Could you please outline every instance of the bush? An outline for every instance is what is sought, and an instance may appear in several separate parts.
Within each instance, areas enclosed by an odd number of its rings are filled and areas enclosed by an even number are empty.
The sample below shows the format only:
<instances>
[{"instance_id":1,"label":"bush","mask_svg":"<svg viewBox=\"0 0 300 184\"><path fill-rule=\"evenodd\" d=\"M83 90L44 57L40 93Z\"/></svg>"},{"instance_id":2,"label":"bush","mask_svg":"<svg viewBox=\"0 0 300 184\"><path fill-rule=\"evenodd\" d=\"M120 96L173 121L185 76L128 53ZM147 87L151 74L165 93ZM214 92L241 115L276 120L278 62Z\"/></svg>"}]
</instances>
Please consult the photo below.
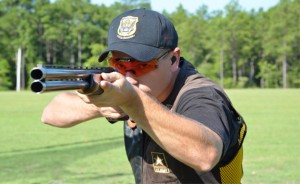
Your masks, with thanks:
<instances>
[{"instance_id":1,"label":"bush","mask_svg":"<svg viewBox=\"0 0 300 184\"><path fill-rule=\"evenodd\" d=\"M0 91L5 90L7 90L11 88L12 84L11 79L10 81L9 75L10 69L9 64L7 60L3 59L0 58Z\"/></svg>"}]
</instances>

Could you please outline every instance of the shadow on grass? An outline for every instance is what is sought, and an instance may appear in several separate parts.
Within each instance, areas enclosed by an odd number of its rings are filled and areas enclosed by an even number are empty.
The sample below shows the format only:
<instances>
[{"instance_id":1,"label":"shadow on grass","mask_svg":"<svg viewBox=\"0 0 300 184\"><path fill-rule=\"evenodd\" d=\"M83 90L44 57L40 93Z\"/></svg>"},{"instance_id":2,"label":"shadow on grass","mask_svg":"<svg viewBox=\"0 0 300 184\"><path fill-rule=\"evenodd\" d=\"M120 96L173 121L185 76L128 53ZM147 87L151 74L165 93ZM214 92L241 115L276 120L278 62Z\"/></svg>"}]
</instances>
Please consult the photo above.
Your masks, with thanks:
<instances>
[{"instance_id":1,"label":"shadow on grass","mask_svg":"<svg viewBox=\"0 0 300 184\"><path fill-rule=\"evenodd\" d=\"M76 146L93 143L96 143L110 141L119 140L123 138L124 137L120 136L118 137L113 137L101 139L95 140L81 141L69 143L61 144L52 145L48 146L35 148L21 149L17 149L10 151L0 151L0 157L4 154L22 154L27 152L40 151L45 151L47 149L54 149L65 148L67 146Z\"/></svg>"},{"instance_id":2,"label":"shadow on grass","mask_svg":"<svg viewBox=\"0 0 300 184\"><path fill-rule=\"evenodd\" d=\"M32 177L40 181L48 182L47 183L55 178L68 178L72 180L75 178L87 180L99 180L105 178L123 176L129 174L116 171L116 173L106 175L102 173L97 173L97 166L102 167L101 158L95 162L101 162L96 164L93 159L87 158L94 155L123 146L123 141L122 137L116 137L114 138L103 139L84 142L78 142L67 144L63 144L32 149L15 150L10 152L0 152L0 182L9 183L7 182L28 181L32 181ZM79 160L85 164L86 162L86 166L75 166L76 173L73 172L74 168L74 163ZM73 166L73 170L69 168Z\"/></svg>"}]
</instances>

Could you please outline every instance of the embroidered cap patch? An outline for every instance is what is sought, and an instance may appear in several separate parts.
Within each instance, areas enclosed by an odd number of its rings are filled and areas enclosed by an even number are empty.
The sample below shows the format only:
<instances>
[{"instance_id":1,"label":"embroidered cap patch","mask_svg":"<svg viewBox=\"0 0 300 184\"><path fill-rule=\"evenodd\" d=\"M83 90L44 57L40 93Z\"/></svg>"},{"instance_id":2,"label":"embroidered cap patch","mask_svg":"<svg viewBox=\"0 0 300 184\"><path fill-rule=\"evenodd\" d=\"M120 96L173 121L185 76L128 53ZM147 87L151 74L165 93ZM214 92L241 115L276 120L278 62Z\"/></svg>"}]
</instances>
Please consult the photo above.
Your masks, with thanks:
<instances>
[{"instance_id":1,"label":"embroidered cap patch","mask_svg":"<svg viewBox=\"0 0 300 184\"><path fill-rule=\"evenodd\" d=\"M121 18L120 23L118 29L118 33L117 33L118 38L123 39L129 39L134 37L135 36L136 28L137 30L136 26L138 22L138 17L128 16Z\"/></svg>"}]
</instances>

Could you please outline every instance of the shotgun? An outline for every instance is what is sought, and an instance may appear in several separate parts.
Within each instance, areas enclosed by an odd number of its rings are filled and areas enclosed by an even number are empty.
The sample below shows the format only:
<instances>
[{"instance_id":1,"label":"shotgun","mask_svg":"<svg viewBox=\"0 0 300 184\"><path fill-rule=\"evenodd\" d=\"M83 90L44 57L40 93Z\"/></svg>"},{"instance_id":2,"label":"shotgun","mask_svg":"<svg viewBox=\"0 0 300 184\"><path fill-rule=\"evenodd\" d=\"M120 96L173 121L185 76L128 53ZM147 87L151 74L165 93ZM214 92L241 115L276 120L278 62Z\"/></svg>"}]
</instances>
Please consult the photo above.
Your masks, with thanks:
<instances>
[{"instance_id":1,"label":"shotgun","mask_svg":"<svg viewBox=\"0 0 300 184\"><path fill-rule=\"evenodd\" d=\"M86 94L100 94L104 92L93 79L93 74L108 73L113 72L116 70L110 67L92 68L87 68L83 69L82 67L68 67L46 66L38 66L31 69L30 74L31 78L35 81L32 82L30 87L33 92L39 94L45 92L55 91L60 90L77 90L81 93Z\"/></svg>"}]
</instances>

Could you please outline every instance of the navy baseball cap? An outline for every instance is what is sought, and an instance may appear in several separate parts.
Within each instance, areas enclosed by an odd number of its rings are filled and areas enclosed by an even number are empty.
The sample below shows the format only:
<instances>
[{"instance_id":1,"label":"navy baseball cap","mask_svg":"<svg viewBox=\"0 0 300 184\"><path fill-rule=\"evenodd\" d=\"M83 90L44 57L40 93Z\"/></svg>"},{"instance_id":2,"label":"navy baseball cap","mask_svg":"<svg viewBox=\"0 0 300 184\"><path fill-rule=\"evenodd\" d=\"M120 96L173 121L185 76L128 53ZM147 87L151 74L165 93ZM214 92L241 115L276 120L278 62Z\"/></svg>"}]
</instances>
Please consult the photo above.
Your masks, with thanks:
<instances>
[{"instance_id":1,"label":"navy baseball cap","mask_svg":"<svg viewBox=\"0 0 300 184\"><path fill-rule=\"evenodd\" d=\"M98 59L99 62L103 61L108 55L109 51L119 51L124 53L132 57L137 60L142 62L146 62L151 60L157 56L164 49L176 49L178 42L178 36L176 31L173 25L166 17L159 13L151 10L147 10L143 8L141 9L136 9L128 11L120 15L113 20L110 26L108 34L108 48L102 53L100 55Z\"/></svg>"}]
</instances>

